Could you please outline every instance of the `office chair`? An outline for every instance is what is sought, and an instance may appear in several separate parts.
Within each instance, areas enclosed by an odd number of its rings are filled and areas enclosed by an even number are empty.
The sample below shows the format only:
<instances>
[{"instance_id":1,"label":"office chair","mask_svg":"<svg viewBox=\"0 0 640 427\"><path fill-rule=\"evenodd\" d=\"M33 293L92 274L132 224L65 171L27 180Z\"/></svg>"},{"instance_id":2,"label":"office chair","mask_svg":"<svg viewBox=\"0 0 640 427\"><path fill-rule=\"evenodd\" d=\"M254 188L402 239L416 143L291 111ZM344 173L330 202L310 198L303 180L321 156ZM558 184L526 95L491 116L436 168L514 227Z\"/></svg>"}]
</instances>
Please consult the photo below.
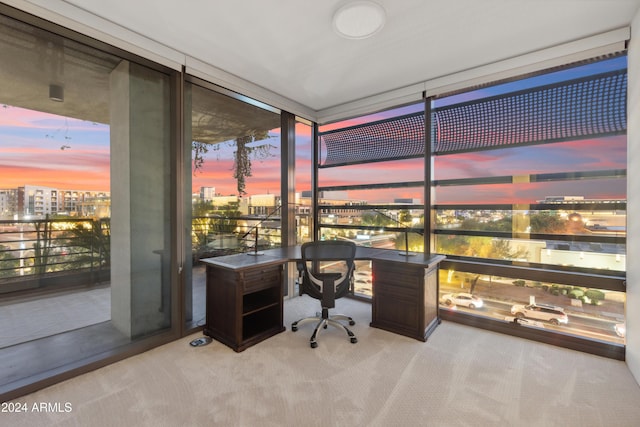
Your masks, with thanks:
<instances>
[{"instance_id":1,"label":"office chair","mask_svg":"<svg viewBox=\"0 0 640 427\"><path fill-rule=\"evenodd\" d=\"M311 349L317 347L317 336L321 327L326 329L329 324L335 327L344 329L350 338L351 343L357 343L357 339L351 330L341 323L340 320L348 321L349 325L355 325L355 321L350 317L340 314L329 315L329 309L335 308L335 299L345 296L349 291L355 267L354 261L356 246L353 242L345 241L317 241L304 243L301 248L302 260L297 262L299 277L300 294L307 294L321 302L322 312L313 317L304 318L292 323L291 329L295 332L300 324L312 321L318 321L310 340Z\"/></svg>"}]
</instances>

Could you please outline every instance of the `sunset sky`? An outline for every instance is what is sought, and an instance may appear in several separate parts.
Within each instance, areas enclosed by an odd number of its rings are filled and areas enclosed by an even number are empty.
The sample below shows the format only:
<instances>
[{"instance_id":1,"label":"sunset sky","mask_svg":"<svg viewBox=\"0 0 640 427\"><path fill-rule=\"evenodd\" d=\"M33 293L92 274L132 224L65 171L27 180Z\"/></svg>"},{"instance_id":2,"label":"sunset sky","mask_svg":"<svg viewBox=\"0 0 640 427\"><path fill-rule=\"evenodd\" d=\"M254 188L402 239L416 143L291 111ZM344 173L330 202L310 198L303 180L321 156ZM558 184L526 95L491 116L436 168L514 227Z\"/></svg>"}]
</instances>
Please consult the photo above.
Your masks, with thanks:
<instances>
[{"instance_id":1,"label":"sunset sky","mask_svg":"<svg viewBox=\"0 0 640 427\"><path fill-rule=\"evenodd\" d=\"M62 189L109 191L110 164L109 159L109 126L10 106L0 106L0 188L5 189L28 185L46 186Z\"/></svg>"},{"instance_id":2,"label":"sunset sky","mask_svg":"<svg viewBox=\"0 0 640 427\"><path fill-rule=\"evenodd\" d=\"M110 191L110 153L109 126L0 104L0 188L7 189L27 185L47 186L61 189ZM444 179L512 175L527 173L569 172L579 170L626 169L626 137L622 135L607 138L442 156L436 156L434 161L435 179ZM475 186L471 192L468 187L444 187L436 191L437 203L511 203L518 202L531 203L550 195L582 195L588 198L626 199L625 179L591 181ZM322 169L320 173L320 185L341 185L417 181L424 179L420 159ZM192 176L192 190L197 193L201 186L215 187L217 192L224 195L237 194L233 171L234 143L219 144L219 149L209 151L205 158L204 167ZM274 129L267 140L250 144L254 146L267 144L273 146L258 156L252 156L252 176L247 179L247 195L280 192L280 130ZM626 58L622 57L575 69L437 100L434 106L479 98L498 93L551 82L561 76L578 77L589 73L613 70L626 66ZM309 127L298 124L296 135L296 191L310 190L311 144ZM354 199L366 199L373 203L393 200L400 197L422 199L422 188L410 188L385 191L352 191L348 196ZM321 131L422 110L422 104L320 127Z\"/></svg>"}]
</instances>

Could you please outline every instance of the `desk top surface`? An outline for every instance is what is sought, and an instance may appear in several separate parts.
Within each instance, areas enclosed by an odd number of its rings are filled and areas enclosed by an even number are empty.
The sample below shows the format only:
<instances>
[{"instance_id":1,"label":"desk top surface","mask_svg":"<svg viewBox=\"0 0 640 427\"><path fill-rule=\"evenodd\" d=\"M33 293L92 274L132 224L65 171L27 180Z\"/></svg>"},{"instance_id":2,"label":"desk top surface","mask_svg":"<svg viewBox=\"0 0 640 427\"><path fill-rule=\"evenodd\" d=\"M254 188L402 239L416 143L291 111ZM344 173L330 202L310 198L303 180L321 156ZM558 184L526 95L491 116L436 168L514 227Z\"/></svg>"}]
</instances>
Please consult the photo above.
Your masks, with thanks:
<instances>
[{"instance_id":1,"label":"desk top surface","mask_svg":"<svg viewBox=\"0 0 640 427\"><path fill-rule=\"evenodd\" d=\"M252 267L263 266L267 266L301 259L301 250L300 246L287 247L277 248L260 251L258 255L254 253L243 253L203 259L201 261L208 265L211 265L231 270L240 270ZM425 259L424 253L415 253L409 252L409 256L404 252L395 250L356 246L356 260L372 260L389 261L413 265L419 265L428 268L436 264L445 259L445 256L437 254L432 254Z\"/></svg>"}]
</instances>

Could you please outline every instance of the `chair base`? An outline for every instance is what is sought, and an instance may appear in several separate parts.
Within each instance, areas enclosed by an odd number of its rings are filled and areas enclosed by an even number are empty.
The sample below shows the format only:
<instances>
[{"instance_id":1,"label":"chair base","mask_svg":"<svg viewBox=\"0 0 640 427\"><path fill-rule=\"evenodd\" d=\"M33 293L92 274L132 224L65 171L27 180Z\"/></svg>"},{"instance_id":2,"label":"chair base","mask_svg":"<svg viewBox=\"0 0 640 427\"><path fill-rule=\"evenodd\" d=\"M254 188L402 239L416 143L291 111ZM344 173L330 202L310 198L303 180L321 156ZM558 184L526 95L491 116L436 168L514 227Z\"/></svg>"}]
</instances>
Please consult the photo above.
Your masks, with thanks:
<instances>
[{"instance_id":1,"label":"chair base","mask_svg":"<svg viewBox=\"0 0 640 427\"><path fill-rule=\"evenodd\" d=\"M318 321L310 338L310 348L317 348L317 337L321 328L326 329L329 324L339 329L342 328L348 335L351 343L357 343L357 338L352 331L340 322L340 320L344 321L348 321L349 325L351 326L355 325L355 321L350 317L345 315L339 314L328 316L325 311L323 308L323 313L316 313L315 317L304 318L292 323L291 328L293 332L298 330L299 325L313 321Z\"/></svg>"}]
</instances>

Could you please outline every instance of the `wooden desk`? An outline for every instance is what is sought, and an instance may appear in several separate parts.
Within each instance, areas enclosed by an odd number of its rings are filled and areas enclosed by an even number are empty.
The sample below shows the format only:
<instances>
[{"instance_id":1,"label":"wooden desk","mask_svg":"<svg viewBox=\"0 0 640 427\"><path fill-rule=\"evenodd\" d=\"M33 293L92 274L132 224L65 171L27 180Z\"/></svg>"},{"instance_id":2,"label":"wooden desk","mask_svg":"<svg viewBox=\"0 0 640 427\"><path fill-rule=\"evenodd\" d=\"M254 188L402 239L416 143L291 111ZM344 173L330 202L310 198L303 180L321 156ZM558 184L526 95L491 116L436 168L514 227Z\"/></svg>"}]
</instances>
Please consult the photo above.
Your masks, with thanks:
<instances>
[{"instance_id":1,"label":"wooden desk","mask_svg":"<svg viewBox=\"0 0 640 427\"><path fill-rule=\"evenodd\" d=\"M385 253L372 255L372 285L373 289L372 298L372 319L370 326L378 328L420 340L425 341L441 321L439 313L439 284L438 265L445 257L441 255L431 256L428 260L424 260L422 254L410 256L399 255L397 251L390 251L386 250Z\"/></svg>"},{"instance_id":2,"label":"wooden desk","mask_svg":"<svg viewBox=\"0 0 640 427\"><path fill-rule=\"evenodd\" d=\"M205 334L227 345L236 351L241 351L254 344L285 330L283 323L283 293L282 272L284 263L301 259L300 246L264 250L262 255L238 254L201 260L207 265L207 293ZM425 260L423 254L407 256L395 250L357 247L356 260L372 260L373 274L372 319L370 326L425 341L440 322L438 299L438 264L446 257L434 254Z\"/></svg>"},{"instance_id":3,"label":"wooden desk","mask_svg":"<svg viewBox=\"0 0 640 427\"><path fill-rule=\"evenodd\" d=\"M251 256L245 253L202 260L206 263L206 324L203 333L225 344L238 352L285 330L283 323L283 297L282 276L283 266L288 260L282 257L272 257L264 255Z\"/></svg>"}]
</instances>

